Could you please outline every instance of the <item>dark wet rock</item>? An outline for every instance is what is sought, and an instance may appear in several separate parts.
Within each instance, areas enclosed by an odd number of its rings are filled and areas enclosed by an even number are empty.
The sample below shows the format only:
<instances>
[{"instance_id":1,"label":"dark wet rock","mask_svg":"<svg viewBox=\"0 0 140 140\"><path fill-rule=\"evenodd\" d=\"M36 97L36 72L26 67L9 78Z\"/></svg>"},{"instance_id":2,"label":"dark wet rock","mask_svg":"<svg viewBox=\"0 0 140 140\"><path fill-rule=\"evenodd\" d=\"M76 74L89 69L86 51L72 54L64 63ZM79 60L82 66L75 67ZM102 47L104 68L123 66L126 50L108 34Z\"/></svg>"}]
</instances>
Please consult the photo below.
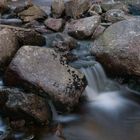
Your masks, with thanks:
<instances>
[{"instance_id":1,"label":"dark wet rock","mask_svg":"<svg viewBox=\"0 0 140 140\"><path fill-rule=\"evenodd\" d=\"M91 38L91 39L95 39L99 37L104 31L106 28L103 26L99 25L94 32Z\"/></svg>"},{"instance_id":2,"label":"dark wet rock","mask_svg":"<svg viewBox=\"0 0 140 140\"><path fill-rule=\"evenodd\" d=\"M10 25L17 26L18 26L22 24L22 20L18 19L0 19L0 24Z\"/></svg>"},{"instance_id":3,"label":"dark wet rock","mask_svg":"<svg viewBox=\"0 0 140 140\"><path fill-rule=\"evenodd\" d=\"M13 89L5 88L4 89L0 89L0 100L2 100L3 105L0 106L0 108L4 116L7 116L9 119L14 121L23 120L35 123L42 125L46 125L50 123L51 119L51 112L48 104L46 99L43 98L31 93L25 93L17 89Z\"/></svg>"},{"instance_id":4,"label":"dark wet rock","mask_svg":"<svg viewBox=\"0 0 140 140\"><path fill-rule=\"evenodd\" d=\"M98 61L100 61L109 73L115 75L123 75L121 76L129 75L140 76L140 56L139 58L140 50L140 19L138 18L134 19L134 18L131 19L118 22L112 25L108 28L105 31L94 43L93 45L92 52L96 57Z\"/></svg>"},{"instance_id":5,"label":"dark wet rock","mask_svg":"<svg viewBox=\"0 0 140 140\"><path fill-rule=\"evenodd\" d=\"M0 71L4 71L10 62L12 58L16 52L19 48L18 40L16 36L13 31L12 31L9 29L2 29L4 30L0 30Z\"/></svg>"},{"instance_id":6,"label":"dark wet rock","mask_svg":"<svg viewBox=\"0 0 140 140\"><path fill-rule=\"evenodd\" d=\"M70 17L76 19L76 18L80 18L81 15L85 13L84 12L88 11L91 5L91 0L68 0L65 4L65 12L67 17Z\"/></svg>"},{"instance_id":7,"label":"dark wet rock","mask_svg":"<svg viewBox=\"0 0 140 140\"><path fill-rule=\"evenodd\" d=\"M39 33L32 29L28 29L17 27L5 25L0 25L0 30L7 28L8 29L12 30L16 35L20 44L20 46L25 45L35 45L42 46L46 44L46 42L45 37L44 37Z\"/></svg>"},{"instance_id":8,"label":"dark wet rock","mask_svg":"<svg viewBox=\"0 0 140 140\"><path fill-rule=\"evenodd\" d=\"M72 49L76 48L77 44L77 41L75 39L68 35L63 33L53 33L55 34L48 35L47 34L46 39L47 44L46 42L47 45L45 46L51 47L52 49L52 47L57 49L58 50L63 52L64 51L68 51Z\"/></svg>"},{"instance_id":9,"label":"dark wet rock","mask_svg":"<svg viewBox=\"0 0 140 140\"><path fill-rule=\"evenodd\" d=\"M43 19L48 16L47 15L42 9L39 9L41 8L35 5L34 5L25 10L19 13L18 14L19 17L25 22L29 22L33 20L38 20Z\"/></svg>"},{"instance_id":10,"label":"dark wet rock","mask_svg":"<svg viewBox=\"0 0 140 140\"><path fill-rule=\"evenodd\" d=\"M78 39L85 39L91 36L97 27L100 23L100 16L91 16L93 17L82 18L84 19L73 20L69 23L67 24L66 29L69 35L70 35Z\"/></svg>"},{"instance_id":11,"label":"dark wet rock","mask_svg":"<svg viewBox=\"0 0 140 140\"><path fill-rule=\"evenodd\" d=\"M2 14L8 10L9 8L8 7L7 0L0 0L0 14Z\"/></svg>"},{"instance_id":12,"label":"dark wet rock","mask_svg":"<svg viewBox=\"0 0 140 140\"><path fill-rule=\"evenodd\" d=\"M62 31L65 23L65 21L61 18L58 19L50 18L46 20L45 19L45 23L46 27L54 31L59 32L57 31Z\"/></svg>"},{"instance_id":13,"label":"dark wet rock","mask_svg":"<svg viewBox=\"0 0 140 140\"><path fill-rule=\"evenodd\" d=\"M27 90L31 90L43 96L49 96L58 110L69 111L78 103L82 93L86 85L86 83L85 76L81 73L75 69L67 65L64 57L61 56L52 49L48 48L42 48L35 46L23 46L18 52L15 57L12 61L5 75L5 79L6 85L13 86L21 86L27 89Z\"/></svg>"},{"instance_id":14,"label":"dark wet rock","mask_svg":"<svg viewBox=\"0 0 140 140\"><path fill-rule=\"evenodd\" d=\"M112 9L108 11L105 13L105 20L108 22L114 23L119 21L127 19L128 17L125 13L125 12L119 9Z\"/></svg>"},{"instance_id":15,"label":"dark wet rock","mask_svg":"<svg viewBox=\"0 0 140 140\"><path fill-rule=\"evenodd\" d=\"M51 11L52 16L55 18L59 18L63 15L65 8L64 4L64 0L52 0Z\"/></svg>"}]
</instances>

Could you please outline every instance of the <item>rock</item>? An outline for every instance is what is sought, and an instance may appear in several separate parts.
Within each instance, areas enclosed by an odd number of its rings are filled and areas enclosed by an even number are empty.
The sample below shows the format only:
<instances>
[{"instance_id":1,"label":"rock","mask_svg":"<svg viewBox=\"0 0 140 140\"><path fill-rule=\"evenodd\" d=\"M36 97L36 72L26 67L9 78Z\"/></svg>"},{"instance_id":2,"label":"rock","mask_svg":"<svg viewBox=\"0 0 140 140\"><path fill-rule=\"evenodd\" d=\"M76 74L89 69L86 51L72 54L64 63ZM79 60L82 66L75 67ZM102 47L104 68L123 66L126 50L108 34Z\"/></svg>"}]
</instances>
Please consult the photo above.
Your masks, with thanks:
<instances>
[{"instance_id":1,"label":"rock","mask_svg":"<svg viewBox=\"0 0 140 140\"><path fill-rule=\"evenodd\" d=\"M64 51L70 51L72 49L76 48L77 44L77 41L75 39L68 35L63 33L55 33L53 34L47 35L46 38L46 42L47 42L46 46L50 47L53 48L51 47L58 49L58 50L63 52Z\"/></svg>"},{"instance_id":2,"label":"rock","mask_svg":"<svg viewBox=\"0 0 140 140\"><path fill-rule=\"evenodd\" d=\"M20 120L31 121L41 125L48 124L50 123L51 119L51 112L47 102L45 98L44 100L43 98L31 93L25 93L17 89L13 89L5 88L4 89L0 89L0 100L4 101L3 102L3 104L0 108L4 114L4 115L8 117L12 120Z\"/></svg>"},{"instance_id":3,"label":"rock","mask_svg":"<svg viewBox=\"0 0 140 140\"><path fill-rule=\"evenodd\" d=\"M62 31L65 23L63 19L62 18L58 19L50 18L46 20L45 19L45 23L46 27L54 31L59 32L57 31Z\"/></svg>"},{"instance_id":4,"label":"rock","mask_svg":"<svg viewBox=\"0 0 140 140\"><path fill-rule=\"evenodd\" d=\"M128 75L140 76L140 56L139 58L140 50L140 19L138 18L132 18L132 19L121 21L116 23L112 25L108 28L105 31L94 43L93 45L92 52L96 57L98 61L100 61L106 69L110 74L123 76Z\"/></svg>"},{"instance_id":5,"label":"rock","mask_svg":"<svg viewBox=\"0 0 140 140\"><path fill-rule=\"evenodd\" d=\"M52 0L51 11L53 17L56 18L60 18L62 15L65 9L64 2L64 0Z\"/></svg>"},{"instance_id":6,"label":"rock","mask_svg":"<svg viewBox=\"0 0 140 140\"><path fill-rule=\"evenodd\" d=\"M18 14L19 17L25 22L29 22L35 20L43 19L48 16L47 15L42 9L39 9L41 8L35 5L34 5L25 10L19 13Z\"/></svg>"},{"instance_id":7,"label":"rock","mask_svg":"<svg viewBox=\"0 0 140 140\"><path fill-rule=\"evenodd\" d=\"M17 27L5 25L0 25L0 30L1 30L6 28L12 30L16 35L20 44L20 46L25 45L33 45L44 46L46 43L45 37L44 37L39 33L32 29L28 29Z\"/></svg>"},{"instance_id":8,"label":"rock","mask_svg":"<svg viewBox=\"0 0 140 140\"><path fill-rule=\"evenodd\" d=\"M103 26L99 25L94 32L91 38L94 39L98 38L104 31L106 28Z\"/></svg>"},{"instance_id":9,"label":"rock","mask_svg":"<svg viewBox=\"0 0 140 140\"><path fill-rule=\"evenodd\" d=\"M17 38L15 34L10 30L8 29L4 29L0 31L0 70L1 72L5 70L10 62L12 58L16 52L19 48L19 46Z\"/></svg>"},{"instance_id":10,"label":"rock","mask_svg":"<svg viewBox=\"0 0 140 140\"><path fill-rule=\"evenodd\" d=\"M8 10L9 8L8 7L7 0L0 0L0 14L1 14Z\"/></svg>"},{"instance_id":11,"label":"rock","mask_svg":"<svg viewBox=\"0 0 140 140\"><path fill-rule=\"evenodd\" d=\"M91 36L99 24L100 22L100 16L91 16L93 17L82 18L84 19L73 20L67 25L66 29L69 35L70 35L78 39L85 39Z\"/></svg>"},{"instance_id":12,"label":"rock","mask_svg":"<svg viewBox=\"0 0 140 140\"><path fill-rule=\"evenodd\" d=\"M81 73L75 69L67 65L65 61L65 58L61 56L52 49L50 48L46 48L34 46L23 46L17 53L15 57L12 61L7 70L5 76L5 81L6 85L13 86L21 86L25 88L26 89L41 95L42 96L49 96L58 110L68 111L72 110L74 106L78 103L82 93L86 85L86 83L85 76Z\"/></svg>"},{"instance_id":13,"label":"rock","mask_svg":"<svg viewBox=\"0 0 140 140\"><path fill-rule=\"evenodd\" d=\"M103 2L101 5L101 6L103 10L103 11L107 12L108 10L115 9L119 9L125 11L126 13L130 10L128 10L128 6L121 2Z\"/></svg>"},{"instance_id":14,"label":"rock","mask_svg":"<svg viewBox=\"0 0 140 140\"><path fill-rule=\"evenodd\" d=\"M93 4L88 11L89 14L91 15L95 15L95 13L98 14L102 14L102 9L100 5L98 4Z\"/></svg>"},{"instance_id":15,"label":"rock","mask_svg":"<svg viewBox=\"0 0 140 140\"><path fill-rule=\"evenodd\" d=\"M65 4L65 12L67 17L70 17L76 19L76 18L80 18L81 15L85 13L84 12L88 11L91 5L91 0L68 0Z\"/></svg>"},{"instance_id":16,"label":"rock","mask_svg":"<svg viewBox=\"0 0 140 140\"><path fill-rule=\"evenodd\" d=\"M108 11L105 13L105 20L109 22L114 23L128 18L128 17L125 13L125 12L119 9L112 9Z\"/></svg>"}]
</instances>

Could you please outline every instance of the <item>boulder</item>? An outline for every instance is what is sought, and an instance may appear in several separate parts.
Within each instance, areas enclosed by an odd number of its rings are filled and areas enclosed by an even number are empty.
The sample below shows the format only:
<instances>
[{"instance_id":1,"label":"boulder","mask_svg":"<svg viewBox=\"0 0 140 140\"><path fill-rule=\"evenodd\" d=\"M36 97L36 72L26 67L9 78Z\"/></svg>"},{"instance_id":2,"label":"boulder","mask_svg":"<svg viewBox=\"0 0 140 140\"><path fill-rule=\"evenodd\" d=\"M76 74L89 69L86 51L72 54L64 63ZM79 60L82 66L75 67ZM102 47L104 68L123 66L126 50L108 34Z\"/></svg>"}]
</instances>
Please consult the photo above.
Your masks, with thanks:
<instances>
[{"instance_id":1,"label":"boulder","mask_svg":"<svg viewBox=\"0 0 140 140\"><path fill-rule=\"evenodd\" d=\"M105 20L108 22L114 23L128 18L128 17L125 13L125 12L119 9L112 9L108 11L105 13Z\"/></svg>"},{"instance_id":2,"label":"boulder","mask_svg":"<svg viewBox=\"0 0 140 140\"><path fill-rule=\"evenodd\" d=\"M47 14L41 9L39 9L41 8L35 5L33 5L31 6L27 9L19 13L18 14L19 17L25 22L29 22L35 20L43 19L47 17Z\"/></svg>"},{"instance_id":3,"label":"boulder","mask_svg":"<svg viewBox=\"0 0 140 140\"><path fill-rule=\"evenodd\" d=\"M91 5L91 0L68 0L65 4L65 12L67 17L70 17L76 19L76 18L80 18L81 15L85 13L84 12L88 11Z\"/></svg>"},{"instance_id":4,"label":"boulder","mask_svg":"<svg viewBox=\"0 0 140 140\"><path fill-rule=\"evenodd\" d=\"M71 22L67 24L66 29L67 30L68 34L78 39L85 39L91 36L99 24L100 22L100 16L90 16L92 17L88 17L76 20L72 20Z\"/></svg>"},{"instance_id":5,"label":"boulder","mask_svg":"<svg viewBox=\"0 0 140 140\"><path fill-rule=\"evenodd\" d=\"M28 29L17 27L5 25L0 25L0 30L5 29L5 28L8 29L12 30L16 35L20 44L20 46L25 45L35 45L42 46L46 44L46 42L45 37L44 37L39 33L32 29Z\"/></svg>"},{"instance_id":6,"label":"boulder","mask_svg":"<svg viewBox=\"0 0 140 140\"><path fill-rule=\"evenodd\" d=\"M65 51L69 51L77 47L78 44L76 40L70 36L66 34L62 33L56 33L48 35L46 37L46 43L47 41L46 46L51 48L55 48L60 51L64 52Z\"/></svg>"},{"instance_id":7,"label":"boulder","mask_svg":"<svg viewBox=\"0 0 140 140\"><path fill-rule=\"evenodd\" d=\"M17 38L13 31L9 29L2 29L4 30L0 30L0 70L1 72L5 70L10 62L12 58L16 52L19 48L19 46Z\"/></svg>"},{"instance_id":8,"label":"boulder","mask_svg":"<svg viewBox=\"0 0 140 140\"><path fill-rule=\"evenodd\" d=\"M21 86L25 88L26 89L41 95L42 96L48 96L54 103L54 104L58 110L68 111L72 110L74 106L78 103L82 93L85 88L86 84L85 76L81 73L75 69L67 65L65 61L65 58L60 55L60 54L55 52L53 49L49 48L43 48L35 46L23 46L17 53L15 57L12 61L7 70L5 76L5 81L6 85L11 86Z\"/></svg>"},{"instance_id":9,"label":"boulder","mask_svg":"<svg viewBox=\"0 0 140 140\"><path fill-rule=\"evenodd\" d=\"M91 38L91 39L95 39L99 37L104 31L106 28L104 26L100 25L99 25L94 32Z\"/></svg>"},{"instance_id":10,"label":"boulder","mask_svg":"<svg viewBox=\"0 0 140 140\"><path fill-rule=\"evenodd\" d=\"M93 4L88 11L89 14L92 15L96 15L94 14L98 15L96 14L102 14L102 9L100 5L98 4Z\"/></svg>"},{"instance_id":11,"label":"boulder","mask_svg":"<svg viewBox=\"0 0 140 140\"><path fill-rule=\"evenodd\" d=\"M64 4L64 0L52 0L51 11L53 17L56 18L60 18L64 12L65 8Z\"/></svg>"},{"instance_id":12,"label":"boulder","mask_svg":"<svg viewBox=\"0 0 140 140\"><path fill-rule=\"evenodd\" d=\"M8 7L7 0L0 0L0 14L2 14L9 9Z\"/></svg>"},{"instance_id":13,"label":"boulder","mask_svg":"<svg viewBox=\"0 0 140 140\"><path fill-rule=\"evenodd\" d=\"M128 6L123 3L118 1L119 2L115 2L109 1L111 2L103 2L101 5L102 8L104 12L107 12L108 10L115 9L119 9L125 11L126 13L130 10L128 10Z\"/></svg>"},{"instance_id":14,"label":"boulder","mask_svg":"<svg viewBox=\"0 0 140 140\"><path fill-rule=\"evenodd\" d=\"M63 19L62 18L56 19L52 18L48 18L50 19L45 20L45 24L47 28L57 32L60 31L62 31L65 23Z\"/></svg>"},{"instance_id":15,"label":"boulder","mask_svg":"<svg viewBox=\"0 0 140 140\"><path fill-rule=\"evenodd\" d=\"M103 34L94 42L92 50L93 55L95 55L98 61L102 63L105 69L112 74L116 76L117 75L125 76L127 75L140 76L140 56L139 58L140 50L140 19L138 18L131 18L133 19L125 20L121 21L114 24L107 28Z\"/></svg>"},{"instance_id":16,"label":"boulder","mask_svg":"<svg viewBox=\"0 0 140 140\"><path fill-rule=\"evenodd\" d=\"M4 115L8 117L12 120L20 120L31 121L38 124L42 125L46 125L50 123L51 119L51 111L47 102L45 98L44 100L43 98L31 93L24 93L24 92L14 88L2 88L4 89L0 89L0 99L1 103L0 109Z\"/></svg>"}]
</instances>

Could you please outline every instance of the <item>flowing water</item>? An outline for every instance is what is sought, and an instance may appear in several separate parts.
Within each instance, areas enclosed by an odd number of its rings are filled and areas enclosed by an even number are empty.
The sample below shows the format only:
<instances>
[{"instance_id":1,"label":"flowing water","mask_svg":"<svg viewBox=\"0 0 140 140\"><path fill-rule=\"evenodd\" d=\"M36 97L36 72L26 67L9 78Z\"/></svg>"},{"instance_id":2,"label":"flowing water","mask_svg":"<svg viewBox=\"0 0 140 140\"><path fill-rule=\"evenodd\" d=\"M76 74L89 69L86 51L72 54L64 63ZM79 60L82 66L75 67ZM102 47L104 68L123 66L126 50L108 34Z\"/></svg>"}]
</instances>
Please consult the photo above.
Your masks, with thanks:
<instances>
[{"instance_id":1,"label":"flowing water","mask_svg":"<svg viewBox=\"0 0 140 140\"><path fill-rule=\"evenodd\" d=\"M59 137L54 133L48 133L48 129L44 129L40 128L35 131L35 137L33 138L32 135L29 137L23 138L23 134L21 135L16 133L17 138L14 139L19 140L32 140L30 139L41 140L140 140L140 97L139 93L131 90L124 86L122 86L112 80L108 79L101 65L95 60L94 56L91 56L90 51L90 41L81 41L76 49L71 52L78 57L78 60L70 64L71 66L76 68L83 72L87 78L88 84L83 94L84 98L85 96L87 100L79 105L79 110L74 114L62 116L57 114L51 102L50 103L53 113L55 122L62 124L63 137ZM41 1L34 0L34 2L43 6L48 5L50 1L41 0ZM0 120L0 132L6 131L6 126ZM4 85L0 82L0 87Z\"/></svg>"}]
</instances>

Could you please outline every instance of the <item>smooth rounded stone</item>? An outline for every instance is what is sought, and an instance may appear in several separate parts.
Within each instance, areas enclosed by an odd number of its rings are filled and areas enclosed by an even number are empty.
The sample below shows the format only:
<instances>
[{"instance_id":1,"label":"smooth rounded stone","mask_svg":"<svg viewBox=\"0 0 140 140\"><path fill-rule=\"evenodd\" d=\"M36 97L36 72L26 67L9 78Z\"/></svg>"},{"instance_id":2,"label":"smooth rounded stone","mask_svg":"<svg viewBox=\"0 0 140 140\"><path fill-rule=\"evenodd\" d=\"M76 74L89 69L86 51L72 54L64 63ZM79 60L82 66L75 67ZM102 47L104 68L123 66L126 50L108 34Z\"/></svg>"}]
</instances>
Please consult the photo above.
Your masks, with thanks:
<instances>
[{"instance_id":1,"label":"smooth rounded stone","mask_svg":"<svg viewBox=\"0 0 140 140\"><path fill-rule=\"evenodd\" d=\"M5 74L5 81L6 85L11 86L21 86L25 88L27 90L31 90L38 94L42 95L43 96L49 96L58 110L65 111L70 111L74 108L73 107L79 103L79 99L86 85L86 80L84 75L75 69L67 65L64 57L63 57L58 53L56 53L53 49L49 48L40 47L34 46L23 46L17 53L15 57L12 61L7 70Z\"/></svg>"},{"instance_id":2,"label":"smooth rounded stone","mask_svg":"<svg viewBox=\"0 0 140 140\"><path fill-rule=\"evenodd\" d=\"M63 15L65 8L64 4L64 0L52 0L51 9L51 13L54 18L59 18Z\"/></svg>"},{"instance_id":3,"label":"smooth rounded stone","mask_svg":"<svg viewBox=\"0 0 140 140\"><path fill-rule=\"evenodd\" d=\"M91 39L95 39L99 37L105 30L106 28L103 26L99 25L94 32L91 38Z\"/></svg>"},{"instance_id":4,"label":"smooth rounded stone","mask_svg":"<svg viewBox=\"0 0 140 140\"><path fill-rule=\"evenodd\" d=\"M123 76L128 75L140 76L140 56L139 58L140 50L140 18L131 18L133 19L125 20L121 21L111 25L110 27L106 29L102 35L96 40L95 41L92 48L92 54L96 56L97 60L104 66L109 73L115 75L113 76L119 75Z\"/></svg>"},{"instance_id":5,"label":"smooth rounded stone","mask_svg":"<svg viewBox=\"0 0 140 140\"><path fill-rule=\"evenodd\" d=\"M64 51L69 51L77 47L78 44L76 40L70 36L66 34L62 33L55 33L53 34L47 35L46 38L46 45L47 47L51 47L52 49L52 47L57 49L58 50L63 52Z\"/></svg>"},{"instance_id":6,"label":"smooth rounded stone","mask_svg":"<svg viewBox=\"0 0 140 140\"><path fill-rule=\"evenodd\" d=\"M88 11L91 5L91 0L67 0L65 3L65 13L67 17L70 17L75 19L80 18L81 15L85 13L84 12Z\"/></svg>"},{"instance_id":7,"label":"smooth rounded stone","mask_svg":"<svg viewBox=\"0 0 140 140\"><path fill-rule=\"evenodd\" d=\"M12 30L16 35L20 44L20 46L25 45L33 45L44 46L46 43L45 37L41 35L41 34L37 32L33 29L28 29L17 27L6 25L0 25L0 31L3 29L7 28L8 29Z\"/></svg>"},{"instance_id":8,"label":"smooth rounded stone","mask_svg":"<svg viewBox=\"0 0 140 140\"><path fill-rule=\"evenodd\" d=\"M92 17L88 17L76 20L73 20L67 24L66 29L65 29L68 33L70 35L78 39L85 39L91 36L97 27L100 23L100 16L90 16Z\"/></svg>"},{"instance_id":9,"label":"smooth rounded stone","mask_svg":"<svg viewBox=\"0 0 140 140\"><path fill-rule=\"evenodd\" d=\"M12 30L8 29L2 29L4 30L0 30L0 71L3 72L7 67L14 55L19 48L18 40L16 36Z\"/></svg>"},{"instance_id":10,"label":"smooth rounded stone","mask_svg":"<svg viewBox=\"0 0 140 140\"><path fill-rule=\"evenodd\" d=\"M28 122L29 121L36 123L40 125L45 125L49 124L52 118L52 113L46 99L43 98L32 93L25 93L17 89L13 88L12 89L8 88L2 88L4 89L0 89L0 101L2 101L1 104L0 108L4 115L5 115L12 120L24 120Z\"/></svg>"},{"instance_id":11,"label":"smooth rounded stone","mask_svg":"<svg viewBox=\"0 0 140 140\"><path fill-rule=\"evenodd\" d=\"M22 25L22 20L18 19L0 19L0 24L10 25L17 26Z\"/></svg>"},{"instance_id":12,"label":"smooth rounded stone","mask_svg":"<svg viewBox=\"0 0 140 140\"><path fill-rule=\"evenodd\" d=\"M108 11L105 13L105 20L109 22L113 23L123 20L127 19L128 17L125 13L125 12L119 9L112 9Z\"/></svg>"},{"instance_id":13,"label":"smooth rounded stone","mask_svg":"<svg viewBox=\"0 0 140 140\"><path fill-rule=\"evenodd\" d=\"M62 18L57 19L51 18L47 18L49 19L45 20L45 22L44 22L47 28L48 28L54 31L59 32L57 31L62 31L64 26L65 22Z\"/></svg>"},{"instance_id":14,"label":"smooth rounded stone","mask_svg":"<svg viewBox=\"0 0 140 140\"><path fill-rule=\"evenodd\" d=\"M31 6L27 9L19 13L18 14L19 17L25 22L29 22L35 20L43 19L47 17L47 14L38 6L34 5L32 6Z\"/></svg>"}]
</instances>

